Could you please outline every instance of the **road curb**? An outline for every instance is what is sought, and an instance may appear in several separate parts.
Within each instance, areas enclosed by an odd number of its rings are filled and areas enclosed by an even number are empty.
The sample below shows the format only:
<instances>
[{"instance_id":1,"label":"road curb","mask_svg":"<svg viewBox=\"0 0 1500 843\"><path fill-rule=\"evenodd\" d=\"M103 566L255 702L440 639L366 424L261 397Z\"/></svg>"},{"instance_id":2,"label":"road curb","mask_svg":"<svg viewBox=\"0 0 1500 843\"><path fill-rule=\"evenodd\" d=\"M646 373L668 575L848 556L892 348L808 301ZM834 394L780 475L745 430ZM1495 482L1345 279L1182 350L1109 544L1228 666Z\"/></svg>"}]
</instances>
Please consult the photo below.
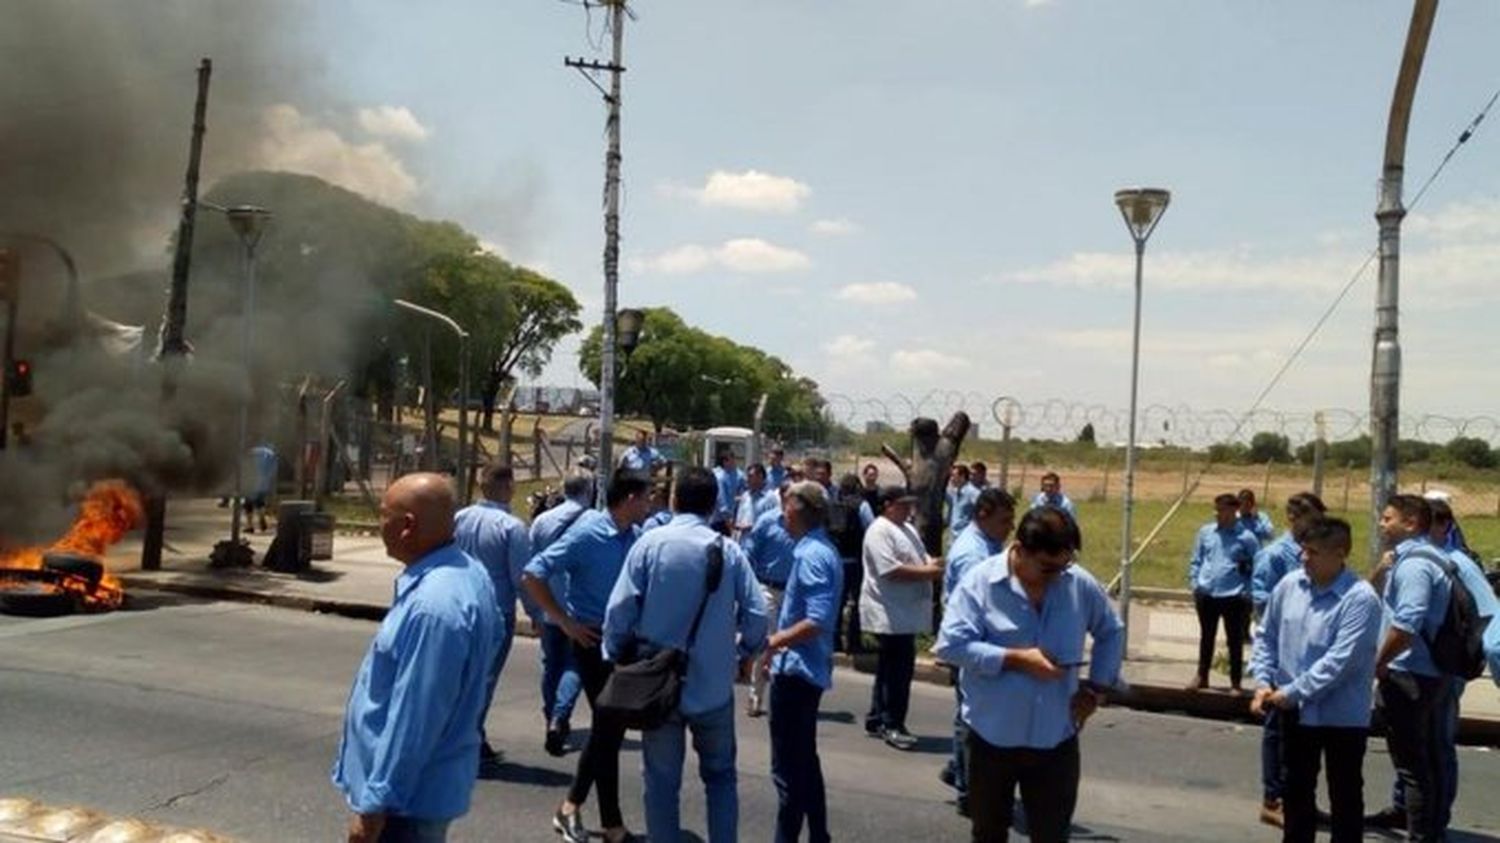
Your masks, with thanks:
<instances>
[{"instance_id":1,"label":"road curb","mask_svg":"<svg viewBox=\"0 0 1500 843\"><path fill-rule=\"evenodd\" d=\"M161 581L149 576L125 575L119 577L128 591L153 591L335 615L360 620L381 621L388 610L387 606L368 602L331 600L294 595L263 593L233 586ZM1185 688L1146 683L1132 683L1128 689L1111 697L1111 704L1142 711L1183 714L1188 716L1258 725L1248 710L1249 698L1222 691L1190 691ZM1467 717L1460 720L1457 739L1464 745L1500 747L1500 720ZM934 685L952 687L951 672L948 666L930 659L919 658L914 671L914 680ZM835 653L834 666L866 674L874 672L876 657L874 651L855 655ZM538 637L530 622L517 624L517 634L531 638Z\"/></svg>"}]
</instances>

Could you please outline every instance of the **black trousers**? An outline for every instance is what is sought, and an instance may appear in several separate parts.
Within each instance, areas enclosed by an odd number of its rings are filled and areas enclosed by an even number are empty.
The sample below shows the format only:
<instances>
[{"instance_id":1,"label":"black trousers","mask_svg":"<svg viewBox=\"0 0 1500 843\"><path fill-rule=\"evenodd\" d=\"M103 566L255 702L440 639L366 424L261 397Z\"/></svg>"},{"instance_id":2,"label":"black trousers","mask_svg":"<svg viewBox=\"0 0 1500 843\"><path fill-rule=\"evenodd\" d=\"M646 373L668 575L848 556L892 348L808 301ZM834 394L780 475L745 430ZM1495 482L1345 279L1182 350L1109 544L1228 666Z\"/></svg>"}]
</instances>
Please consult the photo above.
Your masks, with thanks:
<instances>
[{"instance_id":1,"label":"black trousers","mask_svg":"<svg viewBox=\"0 0 1500 843\"><path fill-rule=\"evenodd\" d=\"M969 804L973 843L1005 843L1013 819L1015 790L1019 787L1032 843L1053 843L1069 840L1073 814L1076 806L1080 774L1080 753L1076 736L1050 749L1003 748L990 745L971 729L968 738L968 762Z\"/></svg>"},{"instance_id":2,"label":"black trousers","mask_svg":"<svg viewBox=\"0 0 1500 843\"><path fill-rule=\"evenodd\" d=\"M915 663L915 635L877 635L878 657L870 709L865 722L867 732L882 729L905 730Z\"/></svg>"},{"instance_id":3,"label":"black trousers","mask_svg":"<svg viewBox=\"0 0 1500 843\"><path fill-rule=\"evenodd\" d=\"M1300 725L1295 710L1279 710L1285 776L1282 792L1284 819L1283 843L1313 843L1317 832L1316 795L1320 764L1325 763L1332 822L1331 843L1357 843L1363 839L1363 786L1362 767L1369 730L1359 727L1325 727Z\"/></svg>"},{"instance_id":4,"label":"black trousers","mask_svg":"<svg viewBox=\"0 0 1500 843\"><path fill-rule=\"evenodd\" d=\"M780 674L773 677L769 716L771 747L771 772L778 796L775 841L779 843L798 843L805 820L810 843L827 843L830 839L828 828L825 786L816 744L819 705L823 689L800 677Z\"/></svg>"},{"instance_id":5,"label":"black trousers","mask_svg":"<svg viewBox=\"0 0 1500 843\"><path fill-rule=\"evenodd\" d=\"M847 612L847 621L835 632L839 651L852 654L863 652L861 625L859 611L859 600L863 578L863 562L857 559L843 562L843 589L840 606L842 610Z\"/></svg>"},{"instance_id":6,"label":"black trousers","mask_svg":"<svg viewBox=\"0 0 1500 843\"><path fill-rule=\"evenodd\" d=\"M1207 678L1211 666L1217 630L1221 617L1223 621L1228 647L1229 669L1231 684L1238 688L1241 684L1243 669L1243 654L1251 603L1241 596L1215 597L1195 593L1194 602L1200 627L1200 637L1197 673L1200 678Z\"/></svg>"},{"instance_id":7,"label":"black trousers","mask_svg":"<svg viewBox=\"0 0 1500 843\"><path fill-rule=\"evenodd\" d=\"M1443 830L1439 819L1442 811L1442 754L1439 750L1439 720L1445 680L1392 670L1377 685L1377 697L1387 728L1387 746L1398 778L1404 789L1407 817L1407 840L1424 842L1442 840Z\"/></svg>"},{"instance_id":8,"label":"black trousers","mask_svg":"<svg viewBox=\"0 0 1500 843\"><path fill-rule=\"evenodd\" d=\"M590 733L578 759L575 777L568 792L567 801L580 806L586 803L591 789L597 785L600 822L605 829L624 826L619 797L619 755L625 732L624 726L612 718L600 716L596 701L612 670L612 664L604 660L600 646L584 647L573 642L573 651L584 692L591 706Z\"/></svg>"}]
</instances>

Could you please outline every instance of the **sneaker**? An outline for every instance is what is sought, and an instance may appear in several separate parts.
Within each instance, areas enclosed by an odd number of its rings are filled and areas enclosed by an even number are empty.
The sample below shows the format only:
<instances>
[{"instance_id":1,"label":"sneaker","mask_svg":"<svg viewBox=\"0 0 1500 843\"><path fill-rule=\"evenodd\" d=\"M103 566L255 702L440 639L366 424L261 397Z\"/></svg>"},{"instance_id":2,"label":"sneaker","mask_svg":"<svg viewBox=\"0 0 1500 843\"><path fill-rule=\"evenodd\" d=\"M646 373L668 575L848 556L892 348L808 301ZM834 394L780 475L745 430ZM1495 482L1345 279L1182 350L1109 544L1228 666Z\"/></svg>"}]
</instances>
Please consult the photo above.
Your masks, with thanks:
<instances>
[{"instance_id":1,"label":"sneaker","mask_svg":"<svg viewBox=\"0 0 1500 843\"><path fill-rule=\"evenodd\" d=\"M554 814L552 821L552 827L561 837L565 843L588 843L589 833L584 825L580 815L581 811L576 810L570 814L565 814L559 809Z\"/></svg>"},{"instance_id":2,"label":"sneaker","mask_svg":"<svg viewBox=\"0 0 1500 843\"><path fill-rule=\"evenodd\" d=\"M1282 828L1284 824L1283 806L1280 800L1264 800L1259 813L1259 821L1264 824L1278 828Z\"/></svg>"},{"instance_id":3,"label":"sneaker","mask_svg":"<svg viewBox=\"0 0 1500 843\"><path fill-rule=\"evenodd\" d=\"M866 721L864 729L865 736L868 738L882 738L884 730L882 725L877 722L871 721Z\"/></svg>"},{"instance_id":4,"label":"sneaker","mask_svg":"<svg viewBox=\"0 0 1500 843\"><path fill-rule=\"evenodd\" d=\"M546 731L544 746L545 752L554 757L561 757L566 754L567 746L567 725L562 723L555 723L549 725Z\"/></svg>"},{"instance_id":5,"label":"sneaker","mask_svg":"<svg viewBox=\"0 0 1500 843\"><path fill-rule=\"evenodd\" d=\"M940 781L945 785L951 788L956 788L956 775L951 761L941 769L939 775Z\"/></svg>"},{"instance_id":6,"label":"sneaker","mask_svg":"<svg viewBox=\"0 0 1500 843\"><path fill-rule=\"evenodd\" d=\"M1363 824L1368 828L1375 828L1391 830L1405 830L1407 825L1407 816L1404 811L1400 811L1393 807L1388 806L1375 813L1367 815L1363 818Z\"/></svg>"},{"instance_id":7,"label":"sneaker","mask_svg":"<svg viewBox=\"0 0 1500 843\"><path fill-rule=\"evenodd\" d=\"M897 750L908 751L914 748L917 743L917 738L904 729L896 728L887 728L882 734L882 738L887 745Z\"/></svg>"}]
</instances>

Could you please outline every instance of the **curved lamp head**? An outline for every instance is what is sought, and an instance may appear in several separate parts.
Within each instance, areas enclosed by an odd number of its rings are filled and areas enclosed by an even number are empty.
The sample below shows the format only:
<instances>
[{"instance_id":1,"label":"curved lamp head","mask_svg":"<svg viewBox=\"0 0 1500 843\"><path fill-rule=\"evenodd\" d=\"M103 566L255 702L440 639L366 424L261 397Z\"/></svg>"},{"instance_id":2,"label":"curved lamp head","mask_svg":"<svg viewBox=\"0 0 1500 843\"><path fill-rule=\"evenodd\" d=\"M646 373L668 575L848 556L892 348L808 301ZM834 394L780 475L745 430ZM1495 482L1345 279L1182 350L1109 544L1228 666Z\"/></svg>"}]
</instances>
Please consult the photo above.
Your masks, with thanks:
<instances>
[{"instance_id":1,"label":"curved lamp head","mask_svg":"<svg viewBox=\"0 0 1500 843\"><path fill-rule=\"evenodd\" d=\"M1169 204L1171 195L1167 189L1135 187L1115 191L1115 201L1134 239L1139 243L1144 243L1149 237Z\"/></svg>"},{"instance_id":2,"label":"curved lamp head","mask_svg":"<svg viewBox=\"0 0 1500 843\"><path fill-rule=\"evenodd\" d=\"M251 205L238 205L226 208L224 212L231 226L244 243L249 246L255 246L272 216L270 211L260 207Z\"/></svg>"},{"instance_id":3,"label":"curved lamp head","mask_svg":"<svg viewBox=\"0 0 1500 843\"><path fill-rule=\"evenodd\" d=\"M627 358L631 355L638 345L640 340L645 317L644 310L628 308L619 310L616 315L616 333L618 345Z\"/></svg>"}]
</instances>

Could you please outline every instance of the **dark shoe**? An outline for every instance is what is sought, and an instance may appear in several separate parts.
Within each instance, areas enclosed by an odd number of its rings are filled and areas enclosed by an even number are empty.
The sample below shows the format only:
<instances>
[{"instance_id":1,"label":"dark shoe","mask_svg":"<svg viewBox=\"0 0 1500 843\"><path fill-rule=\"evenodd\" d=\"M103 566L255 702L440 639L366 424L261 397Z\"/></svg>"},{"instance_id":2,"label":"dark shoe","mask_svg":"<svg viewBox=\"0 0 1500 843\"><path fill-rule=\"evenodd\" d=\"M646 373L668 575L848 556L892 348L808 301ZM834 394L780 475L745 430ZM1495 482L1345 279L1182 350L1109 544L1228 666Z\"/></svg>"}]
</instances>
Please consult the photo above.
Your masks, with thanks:
<instances>
[{"instance_id":1,"label":"dark shoe","mask_svg":"<svg viewBox=\"0 0 1500 843\"><path fill-rule=\"evenodd\" d=\"M958 816L965 818L970 818L967 796L962 795L955 798L955 809Z\"/></svg>"},{"instance_id":2,"label":"dark shoe","mask_svg":"<svg viewBox=\"0 0 1500 843\"><path fill-rule=\"evenodd\" d=\"M1259 821L1264 824L1278 828L1284 827L1284 817L1282 804L1280 800L1264 800L1259 813Z\"/></svg>"},{"instance_id":3,"label":"dark shoe","mask_svg":"<svg viewBox=\"0 0 1500 843\"><path fill-rule=\"evenodd\" d=\"M581 817L581 811L577 810L571 814L564 814L559 808L552 819L552 827L562 838L567 843L588 843L589 833L583 824Z\"/></svg>"},{"instance_id":4,"label":"dark shoe","mask_svg":"<svg viewBox=\"0 0 1500 843\"><path fill-rule=\"evenodd\" d=\"M481 764L488 763L500 763L503 759L503 753L494 749L486 741L481 744L479 751L479 756Z\"/></svg>"},{"instance_id":5,"label":"dark shoe","mask_svg":"<svg viewBox=\"0 0 1500 843\"><path fill-rule=\"evenodd\" d=\"M865 726L865 736L869 738L882 738L884 730L883 726L877 722L870 721L866 721Z\"/></svg>"},{"instance_id":6,"label":"dark shoe","mask_svg":"<svg viewBox=\"0 0 1500 843\"><path fill-rule=\"evenodd\" d=\"M951 761L941 769L939 774L939 778L942 783L951 788L956 788L956 776L954 768Z\"/></svg>"},{"instance_id":7,"label":"dark shoe","mask_svg":"<svg viewBox=\"0 0 1500 843\"><path fill-rule=\"evenodd\" d=\"M917 745L917 738L903 729L885 729L881 736L885 743L892 748L903 751L909 751Z\"/></svg>"},{"instance_id":8,"label":"dark shoe","mask_svg":"<svg viewBox=\"0 0 1500 843\"><path fill-rule=\"evenodd\" d=\"M1315 809L1316 822L1320 828L1331 828L1332 824L1332 819L1330 813L1321 809Z\"/></svg>"},{"instance_id":9,"label":"dark shoe","mask_svg":"<svg viewBox=\"0 0 1500 843\"><path fill-rule=\"evenodd\" d=\"M1390 830L1404 830L1407 825L1407 816L1405 812L1389 806L1375 813L1367 815L1363 818L1363 824L1368 828L1374 828Z\"/></svg>"},{"instance_id":10,"label":"dark shoe","mask_svg":"<svg viewBox=\"0 0 1500 843\"><path fill-rule=\"evenodd\" d=\"M544 749L550 756L561 757L567 753L567 741L570 731L569 725L565 722L549 724L546 734Z\"/></svg>"}]
</instances>

